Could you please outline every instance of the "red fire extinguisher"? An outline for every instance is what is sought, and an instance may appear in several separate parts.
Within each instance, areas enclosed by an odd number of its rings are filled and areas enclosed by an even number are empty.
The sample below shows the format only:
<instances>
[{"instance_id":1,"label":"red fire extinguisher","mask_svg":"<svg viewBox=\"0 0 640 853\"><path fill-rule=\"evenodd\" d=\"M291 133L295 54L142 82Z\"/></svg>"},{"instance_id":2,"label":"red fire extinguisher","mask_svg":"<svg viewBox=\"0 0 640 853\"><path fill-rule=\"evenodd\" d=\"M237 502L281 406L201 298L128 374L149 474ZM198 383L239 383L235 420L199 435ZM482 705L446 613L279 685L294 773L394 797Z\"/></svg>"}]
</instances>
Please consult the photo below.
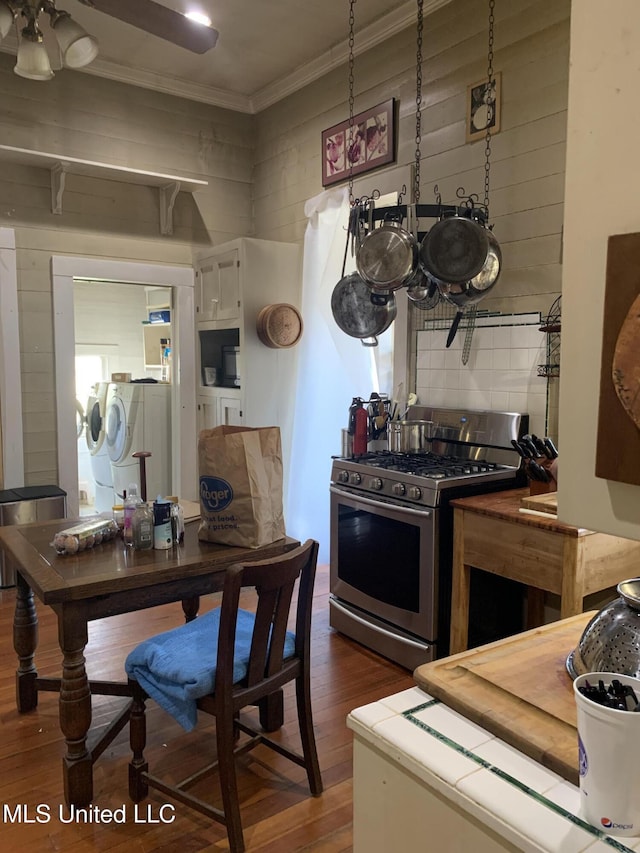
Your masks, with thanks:
<instances>
[{"instance_id":1,"label":"red fire extinguisher","mask_svg":"<svg viewBox=\"0 0 640 853\"><path fill-rule=\"evenodd\" d=\"M349 434L353 436L353 456L366 454L367 450L368 434L368 415L361 398L353 398L349 411L349 423L348 430Z\"/></svg>"}]
</instances>

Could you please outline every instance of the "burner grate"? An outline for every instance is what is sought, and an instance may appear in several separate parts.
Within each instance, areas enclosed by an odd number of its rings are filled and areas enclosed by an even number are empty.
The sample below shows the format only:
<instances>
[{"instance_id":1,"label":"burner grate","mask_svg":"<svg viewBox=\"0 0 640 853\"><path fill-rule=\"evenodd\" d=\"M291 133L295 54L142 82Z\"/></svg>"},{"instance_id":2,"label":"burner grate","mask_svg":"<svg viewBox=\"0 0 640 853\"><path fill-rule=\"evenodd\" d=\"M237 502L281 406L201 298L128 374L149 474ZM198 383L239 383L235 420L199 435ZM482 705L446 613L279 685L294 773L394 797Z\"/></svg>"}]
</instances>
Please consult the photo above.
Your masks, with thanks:
<instances>
[{"instance_id":1,"label":"burner grate","mask_svg":"<svg viewBox=\"0 0 640 853\"><path fill-rule=\"evenodd\" d=\"M387 451L381 451L353 458L352 461L358 464L370 465L376 468L435 479L440 479L477 473L482 473L497 470L500 466L482 459L464 460L454 456L445 456L433 453L420 454L398 453Z\"/></svg>"}]
</instances>

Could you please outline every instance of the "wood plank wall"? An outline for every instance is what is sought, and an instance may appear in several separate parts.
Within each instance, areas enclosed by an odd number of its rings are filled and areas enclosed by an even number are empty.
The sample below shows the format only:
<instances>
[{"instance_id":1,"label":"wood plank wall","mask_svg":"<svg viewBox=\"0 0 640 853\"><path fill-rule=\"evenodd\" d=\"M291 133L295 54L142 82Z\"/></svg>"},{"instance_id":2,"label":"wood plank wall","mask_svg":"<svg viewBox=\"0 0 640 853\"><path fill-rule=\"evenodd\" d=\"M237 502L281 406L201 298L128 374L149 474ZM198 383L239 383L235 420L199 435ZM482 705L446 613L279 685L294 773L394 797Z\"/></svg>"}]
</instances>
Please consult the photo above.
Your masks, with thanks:
<instances>
[{"instance_id":1,"label":"wood plank wall","mask_svg":"<svg viewBox=\"0 0 640 853\"><path fill-rule=\"evenodd\" d=\"M304 202L321 192L320 132L348 116L346 65L253 117L75 72L61 72L47 84L23 80L12 73L14 58L0 54L0 84L4 100L0 143L168 173L182 173L210 181L208 188L192 196L182 192L176 201L174 236L162 238L158 232L157 189L69 176L62 217L51 214L48 171L0 162L0 223L16 229L20 308L26 483L57 481L50 255L65 254L190 264L195 251L240 236L300 242L305 232ZM482 307L507 312L546 311L560 292L569 45L570 0L496 0L494 70L502 72L502 131L492 139L490 214L504 254L504 277ZM486 75L488 4L477 0L455 0L424 20L421 201L432 202L435 183L446 201L453 200L458 185L484 196L484 141L464 144L466 86ZM416 34L412 27L355 59L355 112L395 96L400 102L397 171L407 175L415 153ZM357 194L377 187L374 173L356 185Z\"/></svg>"},{"instance_id":2,"label":"wood plank wall","mask_svg":"<svg viewBox=\"0 0 640 853\"><path fill-rule=\"evenodd\" d=\"M179 193L174 210L174 235L160 236L157 188L67 175L62 215L52 215L49 171L0 161L0 223L16 230L25 447L25 483L32 484L58 482L54 375L51 273L52 254L191 265L194 252L252 232L250 187L253 156L252 128L254 117L78 73L61 71L47 84L25 80L13 74L14 57L1 54L0 59L0 86L3 94L0 144L49 152L167 174L176 174L207 180L210 186L194 195Z\"/></svg>"},{"instance_id":3,"label":"wood plank wall","mask_svg":"<svg viewBox=\"0 0 640 853\"><path fill-rule=\"evenodd\" d=\"M504 253L504 274L499 288L482 306L501 311L547 310L561 290L561 252L569 49L570 0L498 0L495 7L494 70L502 72L502 130L491 140L490 213ZM433 186L437 184L444 201L454 201L458 185L484 198L485 141L465 145L465 108L467 85L479 81L487 74L488 4L477 0L455 0L425 19L423 37L421 202L434 202ZM321 190L321 131L348 117L348 78L346 65L259 114L253 185L256 233L263 238L302 240L305 231L304 202ZM400 102L397 164L411 165L415 153L416 33L410 28L354 60L355 113L395 96ZM376 188L376 172L357 183L364 191ZM357 6L355 41L357 46Z\"/></svg>"}]
</instances>

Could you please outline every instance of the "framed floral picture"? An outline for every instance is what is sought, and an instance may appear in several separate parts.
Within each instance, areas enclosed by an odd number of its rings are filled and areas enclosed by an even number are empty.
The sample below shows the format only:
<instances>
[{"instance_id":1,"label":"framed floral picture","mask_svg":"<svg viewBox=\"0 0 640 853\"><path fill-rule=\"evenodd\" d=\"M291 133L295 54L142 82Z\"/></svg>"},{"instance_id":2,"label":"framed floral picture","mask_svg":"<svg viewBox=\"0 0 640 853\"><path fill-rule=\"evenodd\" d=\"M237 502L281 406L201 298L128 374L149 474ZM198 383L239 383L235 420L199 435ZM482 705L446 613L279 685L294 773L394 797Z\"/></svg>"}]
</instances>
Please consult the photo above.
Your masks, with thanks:
<instances>
[{"instance_id":1,"label":"framed floral picture","mask_svg":"<svg viewBox=\"0 0 640 853\"><path fill-rule=\"evenodd\" d=\"M501 72L496 72L491 81L486 79L468 86L467 91L466 138L467 143L486 137L487 129L490 129L492 135L500 131L501 79Z\"/></svg>"},{"instance_id":2,"label":"framed floral picture","mask_svg":"<svg viewBox=\"0 0 640 853\"><path fill-rule=\"evenodd\" d=\"M346 120L322 132L322 185L326 187L348 179L350 175L359 175L395 161L395 99L391 99L354 116L352 122Z\"/></svg>"}]
</instances>

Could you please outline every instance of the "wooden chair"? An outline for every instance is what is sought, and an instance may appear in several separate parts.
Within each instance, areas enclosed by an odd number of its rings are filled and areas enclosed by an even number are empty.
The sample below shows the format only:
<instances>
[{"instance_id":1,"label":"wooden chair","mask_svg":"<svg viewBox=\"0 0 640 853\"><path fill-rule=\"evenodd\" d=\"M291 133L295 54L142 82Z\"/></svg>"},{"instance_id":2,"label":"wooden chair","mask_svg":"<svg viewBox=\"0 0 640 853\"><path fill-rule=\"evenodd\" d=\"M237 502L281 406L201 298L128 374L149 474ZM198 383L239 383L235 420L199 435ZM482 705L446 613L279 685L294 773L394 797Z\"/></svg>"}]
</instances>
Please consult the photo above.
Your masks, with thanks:
<instances>
[{"instance_id":1,"label":"wooden chair","mask_svg":"<svg viewBox=\"0 0 640 853\"><path fill-rule=\"evenodd\" d=\"M281 557L231 566L226 572L221 606L218 636L211 636L211 643L218 648L213 692L197 700L198 709L216 717L217 762L177 784L168 784L150 774L143 753L146 741L145 703L148 695L136 679L129 678L133 699L130 721L130 741L133 754L129 769L129 795L134 802L140 802L147 796L149 786L210 817L226 826L231 851L245 851L234 756L262 743L306 769L311 794L315 796L322 794L322 782L313 729L310 695L310 631L313 590L319 543L309 539L305 544ZM260 721L264 730L267 716L262 714L268 700L281 699L283 685L295 679L298 718L302 745L302 755L286 748L240 720L239 711L251 704L261 707ZM246 663L246 675L234 683L234 651L241 588L255 586L258 600L250 647L236 652L235 665L242 656ZM223 806L221 810L187 793L186 787L217 766L219 772ZM294 641L286 629L295 583L300 577ZM291 656L285 657L285 640L295 648ZM239 732L249 734L250 741L240 744Z\"/></svg>"}]
</instances>

